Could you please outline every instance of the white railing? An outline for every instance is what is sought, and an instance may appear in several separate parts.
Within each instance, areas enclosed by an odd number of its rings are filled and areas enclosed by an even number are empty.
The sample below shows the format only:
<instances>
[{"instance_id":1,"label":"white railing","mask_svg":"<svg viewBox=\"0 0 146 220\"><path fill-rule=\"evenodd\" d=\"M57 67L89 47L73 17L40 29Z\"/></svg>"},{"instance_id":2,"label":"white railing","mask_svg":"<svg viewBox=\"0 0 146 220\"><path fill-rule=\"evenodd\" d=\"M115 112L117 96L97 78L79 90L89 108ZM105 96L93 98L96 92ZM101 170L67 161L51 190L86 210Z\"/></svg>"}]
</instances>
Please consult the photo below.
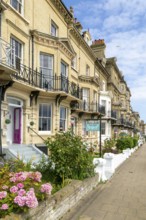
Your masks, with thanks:
<instances>
[{"instance_id":1,"label":"white railing","mask_svg":"<svg viewBox=\"0 0 146 220\"><path fill-rule=\"evenodd\" d=\"M0 63L1 63L8 66L13 67L14 67L16 62L15 59L16 58L15 55L15 50L13 46L7 42L5 41L1 38L0 39Z\"/></svg>"}]
</instances>

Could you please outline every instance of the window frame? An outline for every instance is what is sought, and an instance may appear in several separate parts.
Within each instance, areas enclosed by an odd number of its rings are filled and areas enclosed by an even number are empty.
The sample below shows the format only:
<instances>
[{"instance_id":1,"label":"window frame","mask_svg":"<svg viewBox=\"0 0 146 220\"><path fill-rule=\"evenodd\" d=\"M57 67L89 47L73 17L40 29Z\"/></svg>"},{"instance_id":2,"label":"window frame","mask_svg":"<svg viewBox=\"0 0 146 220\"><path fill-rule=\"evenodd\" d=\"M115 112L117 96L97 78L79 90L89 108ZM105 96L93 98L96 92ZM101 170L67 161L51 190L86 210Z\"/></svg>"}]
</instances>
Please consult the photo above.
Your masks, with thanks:
<instances>
[{"instance_id":1,"label":"window frame","mask_svg":"<svg viewBox=\"0 0 146 220\"><path fill-rule=\"evenodd\" d=\"M24 0L10 0L10 4L19 14L23 15L24 13ZM16 7L14 7L14 4L16 4ZM15 1L15 2L14 3L14 1Z\"/></svg>"},{"instance_id":2,"label":"window frame","mask_svg":"<svg viewBox=\"0 0 146 220\"><path fill-rule=\"evenodd\" d=\"M87 63L86 66L86 76L90 76L90 67Z\"/></svg>"},{"instance_id":3,"label":"window frame","mask_svg":"<svg viewBox=\"0 0 146 220\"><path fill-rule=\"evenodd\" d=\"M51 21L51 31L50 29L51 36L56 37L58 37L58 29L59 29L56 23L52 20ZM52 31L52 27L55 31L55 34L54 31Z\"/></svg>"},{"instance_id":4,"label":"window frame","mask_svg":"<svg viewBox=\"0 0 146 220\"><path fill-rule=\"evenodd\" d=\"M68 110L67 107L64 107L64 106L60 106L60 119L59 119L59 131L66 131L67 130ZM65 110L65 117L64 118L61 118L61 109L64 109ZM62 121L63 121L63 126L61 126ZM61 121L61 120L63 120Z\"/></svg>"},{"instance_id":5,"label":"window frame","mask_svg":"<svg viewBox=\"0 0 146 220\"><path fill-rule=\"evenodd\" d=\"M13 65L16 69L20 70L20 64L24 62L22 62L23 60L23 50L24 44L18 39L13 36L11 36L10 39L10 45L11 43L13 50L14 48L14 53L12 53L10 59L11 65ZM18 51L18 53L19 55L16 54L16 48L19 48L17 47L16 46L17 43L20 47L20 51ZM16 61L18 60L19 62L17 63Z\"/></svg>"},{"instance_id":6,"label":"window frame","mask_svg":"<svg viewBox=\"0 0 146 220\"><path fill-rule=\"evenodd\" d=\"M39 103L38 110L38 120L39 118L38 123L38 129L39 133L51 133L52 131L52 103ZM49 129L48 130L44 130L40 129L40 119L45 119L45 122L48 118L50 122L50 129L48 126ZM40 107L44 105L45 106L46 104L47 108L50 108L50 116L46 117L48 116L42 116L44 115L40 116ZM49 126L49 123L46 125ZM47 110L48 112L48 109Z\"/></svg>"},{"instance_id":7,"label":"window frame","mask_svg":"<svg viewBox=\"0 0 146 220\"><path fill-rule=\"evenodd\" d=\"M42 73L41 86L46 89L51 90L54 88L54 77L53 79L54 75L54 56L51 54L46 53L42 52L41 51L39 56L40 62L40 72ZM46 81L49 83L45 85L44 82L45 84L45 80L44 80L42 79L46 79ZM45 66L44 64L46 61L47 65ZM47 60L45 60L45 57L47 57Z\"/></svg>"},{"instance_id":8,"label":"window frame","mask_svg":"<svg viewBox=\"0 0 146 220\"><path fill-rule=\"evenodd\" d=\"M60 67L60 69L61 75L67 78L68 76L69 66L65 61L61 60ZM65 76L64 74L63 72L62 74L62 65L64 65L65 69Z\"/></svg>"},{"instance_id":9,"label":"window frame","mask_svg":"<svg viewBox=\"0 0 146 220\"><path fill-rule=\"evenodd\" d=\"M88 88L83 87L82 89L82 93L83 107L84 110L88 111L90 107L90 89Z\"/></svg>"},{"instance_id":10,"label":"window frame","mask_svg":"<svg viewBox=\"0 0 146 220\"><path fill-rule=\"evenodd\" d=\"M76 70L77 70L77 55L75 55L75 56L71 61L71 67Z\"/></svg>"}]
</instances>

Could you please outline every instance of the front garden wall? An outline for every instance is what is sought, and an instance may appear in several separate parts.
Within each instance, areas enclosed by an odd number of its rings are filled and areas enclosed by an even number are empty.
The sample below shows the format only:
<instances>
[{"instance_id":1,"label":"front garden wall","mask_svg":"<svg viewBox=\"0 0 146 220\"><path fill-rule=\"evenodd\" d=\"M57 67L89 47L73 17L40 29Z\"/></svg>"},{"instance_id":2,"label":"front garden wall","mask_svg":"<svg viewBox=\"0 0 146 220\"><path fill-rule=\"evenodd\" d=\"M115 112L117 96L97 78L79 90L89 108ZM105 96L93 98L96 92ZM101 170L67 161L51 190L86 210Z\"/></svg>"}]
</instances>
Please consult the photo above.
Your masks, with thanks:
<instances>
[{"instance_id":1,"label":"front garden wall","mask_svg":"<svg viewBox=\"0 0 146 220\"><path fill-rule=\"evenodd\" d=\"M4 217L2 220L52 220L57 220L59 219L68 211L75 205L77 204L77 202L98 185L99 179L98 175L94 176L94 177L83 180L85 181L74 180L68 185L48 198L46 201L41 202L37 208L33 209L32 209L26 214L21 215L11 214L12 215Z\"/></svg>"}]
</instances>

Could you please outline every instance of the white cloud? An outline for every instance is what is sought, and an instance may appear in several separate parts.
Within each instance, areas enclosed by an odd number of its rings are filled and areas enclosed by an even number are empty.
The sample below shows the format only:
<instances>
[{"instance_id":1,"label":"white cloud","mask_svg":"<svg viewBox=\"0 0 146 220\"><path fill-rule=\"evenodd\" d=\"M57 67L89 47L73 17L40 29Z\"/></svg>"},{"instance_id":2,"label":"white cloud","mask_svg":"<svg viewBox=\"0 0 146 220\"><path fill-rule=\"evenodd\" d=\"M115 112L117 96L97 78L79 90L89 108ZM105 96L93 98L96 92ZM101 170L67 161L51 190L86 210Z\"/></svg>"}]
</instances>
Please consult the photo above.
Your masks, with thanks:
<instances>
[{"instance_id":1,"label":"white cloud","mask_svg":"<svg viewBox=\"0 0 146 220\"><path fill-rule=\"evenodd\" d=\"M70 1L74 6L75 12L78 19L82 24L85 29L89 29L93 39L104 39L106 44L106 53L107 57L117 57L117 65L124 75L127 84L130 88L132 95L131 100L134 107L139 110L140 114L144 117L146 123L146 30L145 26L146 22L146 1L140 0L84 0L76 1L78 0ZM64 1L68 2L67 0Z\"/></svg>"}]
</instances>

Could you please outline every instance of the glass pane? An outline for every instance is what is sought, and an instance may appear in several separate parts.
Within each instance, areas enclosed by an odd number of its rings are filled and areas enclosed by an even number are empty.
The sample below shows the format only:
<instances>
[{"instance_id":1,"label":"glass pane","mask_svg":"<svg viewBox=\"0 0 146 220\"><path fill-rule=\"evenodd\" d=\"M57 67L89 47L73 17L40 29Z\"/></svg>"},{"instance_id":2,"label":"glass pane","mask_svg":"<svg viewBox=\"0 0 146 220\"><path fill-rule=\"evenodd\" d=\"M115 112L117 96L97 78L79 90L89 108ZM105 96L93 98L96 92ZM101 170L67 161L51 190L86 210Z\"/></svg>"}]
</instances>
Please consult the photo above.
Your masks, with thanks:
<instances>
[{"instance_id":1,"label":"glass pane","mask_svg":"<svg viewBox=\"0 0 146 220\"><path fill-rule=\"evenodd\" d=\"M39 111L39 130L42 131L50 131L51 129L51 105L45 104L40 104Z\"/></svg>"},{"instance_id":2,"label":"glass pane","mask_svg":"<svg viewBox=\"0 0 146 220\"><path fill-rule=\"evenodd\" d=\"M19 109L16 109L15 112L15 129L18 130L19 128Z\"/></svg>"},{"instance_id":3,"label":"glass pane","mask_svg":"<svg viewBox=\"0 0 146 220\"><path fill-rule=\"evenodd\" d=\"M61 73L63 76L67 76L67 66L63 63L61 63Z\"/></svg>"}]
</instances>

